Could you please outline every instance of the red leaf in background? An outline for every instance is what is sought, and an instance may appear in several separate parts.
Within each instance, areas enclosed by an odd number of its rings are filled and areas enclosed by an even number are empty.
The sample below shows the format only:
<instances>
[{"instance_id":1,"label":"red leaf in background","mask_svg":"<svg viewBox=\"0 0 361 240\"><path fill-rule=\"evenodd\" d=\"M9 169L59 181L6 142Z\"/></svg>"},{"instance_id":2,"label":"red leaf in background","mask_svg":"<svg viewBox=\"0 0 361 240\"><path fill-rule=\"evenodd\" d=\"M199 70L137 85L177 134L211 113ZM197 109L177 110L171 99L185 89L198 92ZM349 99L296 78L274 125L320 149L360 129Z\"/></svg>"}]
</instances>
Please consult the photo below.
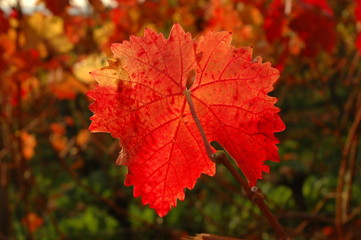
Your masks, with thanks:
<instances>
[{"instance_id":1,"label":"red leaf in background","mask_svg":"<svg viewBox=\"0 0 361 240\"><path fill-rule=\"evenodd\" d=\"M301 0L304 4L308 4L309 5L317 8L331 16L333 15L333 11L331 7L329 5L327 1L328 0Z\"/></svg>"},{"instance_id":2,"label":"red leaf in background","mask_svg":"<svg viewBox=\"0 0 361 240\"><path fill-rule=\"evenodd\" d=\"M54 15L60 15L65 12L66 9L69 5L69 0L62 0L58 1L50 0L43 0L43 1L45 4L46 8L50 10Z\"/></svg>"},{"instance_id":3,"label":"red leaf in background","mask_svg":"<svg viewBox=\"0 0 361 240\"><path fill-rule=\"evenodd\" d=\"M326 0L302 0L294 2L291 6L289 15L285 15L285 0L273 0L266 11L265 16L264 28L268 42L273 43L277 40L284 40L290 37L289 32L284 30L290 29L297 33L299 37L303 42L305 46L304 55L311 57L315 56L322 50L330 53L334 48L337 41L336 26L336 22L333 15L333 11Z\"/></svg>"},{"instance_id":4,"label":"red leaf in background","mask_svg":"<svg viewBox=\"0 0 361 240\"><path fill-rule=\"evenodd\" d=\"M322 14L318 11L304 11L296 18L290 23L290 27L299 34L300 37L304 42L306 46L304 53L307 56L311 57L315 56L322 50L323 50L329 53L333 50L336 44L337 39L336 28L336 23L333 17L326 15Z\"/></svg>"},{"instance_id":5,"label":"red leaf in background","mask_svg":"<svg viewBox=\"0 0 361 240\"><path fill-rule=\"evenodd\" d=\"M361 21L361 0L356 0L355 2L356 4L354 12L356 20L357 21Z\"/></svg>"},{"instance_id":6,"label":"red leaf in background","mask_svg":"<svg viewBox=\"0 0 361 240\"><path fill-rule=\"evenodd\" d=\"M168 39L146 28L144 37L131 37L129 41L112 45L114 57L120 59L116 62L109 62L109 67L94 71L92 74L99 85L87 94L95 100L90 107L94 113L90 127L91 132L110 132L114 138L120 138L122 153L116 163L128 166L128 174L125 181L126 186L134 185L134 197L142 196L142 202L155 209L160 216L164 216L176 203L177 199L184 200L184 188L192 189L201 173L212 175L216 172L214 163L209 159L205 151L201 136L192 117L184 95L188 76L196 71L195 82L191 88L195 109L209 141L218 141L234 157L237 163L248 179L250 186L255 185L257 179L262 178L262 171L268 172L268 166L264 165L265 160L279 161L274 132L283 131L284 125L278 115L278 110L274 105L277 99L267 96L279 75L277 70L271 68L269 63L262 64L260 60L252 61L252 50L248 48L237 49L230 46L231 34L226 32L211 32L196 40L192 40L190 34L184 32L180 25L175 24Z\"/></svg>"},{"instance_id":7,"label":"red leaf in background","mask_svg":"<svg viewBox=\"0 0 361 240\"><path fill-rule=\"evenodd\" d=\"M8 30L10 25L8 20L3 11L0 8L0 33L6 33Z\"/></svg>"},{"instance_id":8,"label":"red leaf in background","mask_svg":"<svg viewBox=\"0 0 361 240\"><path fill-rule=\"evenodd\" d=\"M331 53L336 45L337 39L336 26L336 22L334 17L333 12L326 0L301 0L297 6L293 14L297 16L290 22L290 28L299 34L305 45L304 55L311 57L315 56L322 50Z\"/></svg>"},{"instance_id":9,"label":"red leaf in background","mask_svg":"<svg viewBox=\"0 0 361 240\"><path fill-rule=\"evenodd\" d=\"M44 222L43 218L42 218L35 213L31 212L26 215L26 216L22 218L22 224L32 233L33 233L38 229L44 224Z\"/></svg>"},{"instance_id":10,"label":"red leaf in background","mask_svg":"<svg viewBox=\"0 0 361 240\"><path fill-rule=\"evenodd\" d=\"M286 17L284 11L285 6L284 5L281 1L282 0L276 0L272 2L267 10L267 12L264 23L264 27L266 35L267 40L271 43L273 43L277 40L280 40L283 31L286 26Z\"/></svg>"},{"instance_id":11,"label":"red leaf in background","mask_svg":"<svg viewBox=\"0 0 361 240\"><path fill-rule=\"evenodd\" d=\"M361 54L361 34L360 32L357 36L355 44L356 46L357 51L358 49L359 54Z\"/></svg>"},{"instance_id":12,"label":"red leaf in background","mask_svg":"<svg viewBox=\"0 0 361 240\"><path fill-rule=\"evenodd\" d=\"M361 0L356 0L356 5L354 11L356 22L357 23L361 22ZM355 43L356 48L361 55L361 35L360 31L357 35Z\"/></svg>"}]
</instances>

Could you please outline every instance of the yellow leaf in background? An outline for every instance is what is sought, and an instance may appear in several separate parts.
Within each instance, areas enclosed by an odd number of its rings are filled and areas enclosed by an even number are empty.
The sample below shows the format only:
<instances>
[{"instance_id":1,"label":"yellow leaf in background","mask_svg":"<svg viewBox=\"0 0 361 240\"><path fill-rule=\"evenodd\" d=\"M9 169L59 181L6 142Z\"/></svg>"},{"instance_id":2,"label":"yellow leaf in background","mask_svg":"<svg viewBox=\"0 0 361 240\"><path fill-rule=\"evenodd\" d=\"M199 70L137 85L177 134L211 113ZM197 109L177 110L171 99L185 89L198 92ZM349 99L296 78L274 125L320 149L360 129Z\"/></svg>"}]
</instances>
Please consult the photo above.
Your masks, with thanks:
<instances>
[{"instance_id":1,"label":"yellow leaf in background","mask_svg":"<svg viewBox=\"0 0 361 240\"><path fill-rule=\"evenodd\" d=\"M39 12L37 12L32 15L30 15L28 21L29 27L30 27L39 35L47 39L49 39L60 35L63 34L63 28L64 30L63 21L60 17L52 16L47 16Z\"/></svg>"},{"instance_id":2,"label":"yellow leaf in background","mask_svg":"<svg viewBox=\"0 0 361 240\"><path fill-rule=\"evenodd\" d=\"M94 40L95 40L100 46L106 43L110 37L114 32L115 28L115 24L112 22L106 22L108 23L104 23L101 27L96 28L93 33Z\"/></svg>"},{"instance_id":3,"label":"yellow leaf in background","mask_svg":"<svg viewBox=\"0 0 361 240\"><path fill-rule=\"evenodd\" d=\"M92 82L94 81L90 74L89 73L95 69L98 69L106 66L107 64L107 58L105 54L92 54L77 63L75 63L73 68L73 72L76 78L81 81L87 83Z\"/></svg>"},{"instance_id":4,"label":"yellow leaf in background","mask_svg":"<svg viewBox=\"0 0 361 240\"><path fill-rule=\"evenodd\" d=\"M244 5L240 10L239 8L240 15L243 21L247 24L251 24L252 26L256 25L260 25L262 24L264 20L262 14L259 9L251 5Z\"/></svg>"},{"instance_id":5,"label":"yellow leaf in background","mask_svg":"<svg viewBox=\"0 0 361 240\"><path fill-rule=\"evenodd\" d=\"M41 44L47 44L56 52L61 53L65 53L71 51L73 47L73 45L67 38L64 33L64 23L62 18L55 16L48 16L38 12L36 12L28 17L27 23L29 28L25 28L25 32L27 44L27 47L33 48L40 47L40 49L43 49L42 54L45 55L47 54Z\"/></svg>"},{"instance_id":6,"label":"yellow leaf in background","mask_svg":"<svg viewBox=\"0 0 361 240\"><path fill-rule=\"evenodd\" d=\"M135 9L130 9L129 13L130 19L131 17L132 22L138 22L140 17L141 17L140 14L139 10Z\"/></svg>"},{"instance_id":7,"label":"yellow leaf in background","mask_svg":"<svg viewBox=\"0 0 361 240\"><path fill-rule=\"evenodd\" d=\"M144 33L145 29L150 29L154 31L159 31L159 30L156 25L157 24L150 23L146 23L148 24L143 25L139 30L137 34L141 35L142 34Z\"/></svg>"},{"instance_id":8,"label":"yellow leaf in background","mask_svg":"<svg viewBox=\"0 0 361 240\"><path fill-rule=\"evenodd\" d=\"M37 51L38 49L39 55L42 58L46 58L48 55L48 51L45 44L41 42L39 42L36 47Z\"/></svg>"},{"instance_id":9,"label":"yellow leaf in background","mask_svg":"<svg viewBox=\"0 0 361 240\"><path fill-rule=\"evenodd\" d=\"M50 43L54 49L55 50L60 53L66 53L72 50L73 46L73 44L69 42L69 40L65 37L67 36L60 36L50 39Z\"/></svg>"}]
</instances>

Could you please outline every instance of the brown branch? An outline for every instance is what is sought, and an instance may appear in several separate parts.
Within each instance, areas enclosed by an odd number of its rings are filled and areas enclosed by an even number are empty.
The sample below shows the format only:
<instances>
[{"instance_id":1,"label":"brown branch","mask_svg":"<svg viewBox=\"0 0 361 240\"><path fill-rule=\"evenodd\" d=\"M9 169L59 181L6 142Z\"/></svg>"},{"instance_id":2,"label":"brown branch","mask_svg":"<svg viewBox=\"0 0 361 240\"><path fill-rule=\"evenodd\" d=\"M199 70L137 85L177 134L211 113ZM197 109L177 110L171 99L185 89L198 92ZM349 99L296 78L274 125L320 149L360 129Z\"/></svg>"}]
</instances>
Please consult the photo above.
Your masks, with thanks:
<instances>
[{"instance_id":1,"label":"brown branch","mask_svg":"<svg viewBox=\"0 0 361 240\"><path fill-rule=\"evenodd\" d=\"M197 234L195 237L189 236L181 239L183 240L241 240L243 239L229 237L221 236L212 234L202 233L201 234Z\"/></svg>"},{"instance_id":2,"label":"brown branch","mask_svg":"<svg viewBox=\"0 0 361 240\"><path fill-rule=\"evenodd\" d=\"M283 240L290 239L287 235L282 226L272 213L264 201L264 196L258 188L250 188L245 180L227 158L226 153L222 151L218 151L215 155L215 160L223 164L245 191L249 199L254 203L255 203L275 231L279 239Z\"/></svg>"},{"instance_id":3,"label":"brown branch","mask_svg":"<svg viewBox=\"0 0 361 240\"><path fill-rule=\"evenodd\" d=\"M344 194L345 180L346 174L350 166L348 161L352 147L354 141L357 136L357 132L359 128L361 121L361 108L359 104L358 107L357 112L350 128L348 132L346 140L343 151L339 170L338 179L338 183L336 191L336 208L335 221L336 231L339 239L343 239L343 226L345 222L347 217L347 213L346 211L344 201L345 203ZM360 91L359 95L361 94Z\"/></svg>"},{"instance_id":4,"label":"brown branch","mask_svg":"<svg viewBox=\"0 0 361 240\"><path fill-rule=\"evenodd\" d=\"M184 92L187 101L193 118L202 137L203 141L208 157L213 161L222 163L232 175L245 191L248 198L252 200L257 206L269 222L272 227L275 231L280 240L284 240L289 239L281 224L278 221L267 206L264 201L264 197L260 190L256 187L251 189L243 178L237 170L236 170L228 159L226 153L223 151L219 151L214 154L208 141L202 126L198 117L195 110L193 102L191 96L191 92L188 88Z\"/></svg>"},{"instance_id":5,"label":"brown branch","mask_svg":"<svg viewBox=\"0 0 361 240\"><path fill-rule=\"evenodd\" d=\"M349 159L349 166L347 174L348 176L345 181L345 190L344 203L343 203L346 214L347 215L349 214L350 210L352 194L352 187L355 176L356 167L357 151L358 143L359 139L358 134L356 134L350 150Z\"/></svg>"},{"instance_id":6,"label":"brown branch","mask_svg":"<svg viewBox=\"0 0 361 240\"><path fill-rule=\"evenodd\" d=\"M279 214L278 217L280 219L304 219L308 221L308 222L312 221L318 223L322 222L333 225L334 222L332 218L329 218L315 214L311 213L303 212L289 212L287 213Z\"/></svg>"},{"instance_id":7,"label":"brown branch","mask_svg":"<svg viewBox=\"0 0 361 240\"><path fill-rule=\"evenodd\" d=\"M316 204L316 206L311 210L310 214L317 215L320 211L326 204L328 200L332 199L332 201L335 197L335 195L334 193L330 193L326 195ZM303 221L295 228L294 233L296 235L301 234L308 225L309 225L310 221L306 219Z\"/></svg>"},{"instance_id":8,"label":"brown branch","mask_svg":"<svg viewBox=\"0 0 361 240\"><path fill-rule=\"evenodd\" d=\"M348 216L345 222L346 223L350 222L351 221L361 213L361 203L360 205L353 209L353 210Z\"/></svg>"},{"instance_id":9,"label":"brown branch","mask_svg":"<svg viewBox=\"0 0 361 240\"><path fill-rule=\"evenodd\" d=\"M18 102L16 106L12 108L12 119L15 119L12 124L12 133L14 141L13 148L14 154L13 156L15 164L19 167L16 168L16 174L19 182L19 187L18 191L20 196L20 200L19 204L21 207L22 212L21 213L25 222L25 226L31 225L27 216L30 211L31 204L29 204L29 194L31 189L31 185L30 181L32 173L31 169L29 167L26 159L23 152L23 141L20 134L23 128L24 124L22 89L23 85L22 80L18 78L15 78L16 90L16 97ZM15 39L15 43L16 51L21 51L21 42L20 42L23 25L23 17L24 19L22 8L21 1L17 0L14 7L17 11L18 15L18 24L15 29L16 34ZM26 234L26 238L30 240L34 239L33 233L28 229L30 228L25 228Z\"/></svg>"}]
</instances>

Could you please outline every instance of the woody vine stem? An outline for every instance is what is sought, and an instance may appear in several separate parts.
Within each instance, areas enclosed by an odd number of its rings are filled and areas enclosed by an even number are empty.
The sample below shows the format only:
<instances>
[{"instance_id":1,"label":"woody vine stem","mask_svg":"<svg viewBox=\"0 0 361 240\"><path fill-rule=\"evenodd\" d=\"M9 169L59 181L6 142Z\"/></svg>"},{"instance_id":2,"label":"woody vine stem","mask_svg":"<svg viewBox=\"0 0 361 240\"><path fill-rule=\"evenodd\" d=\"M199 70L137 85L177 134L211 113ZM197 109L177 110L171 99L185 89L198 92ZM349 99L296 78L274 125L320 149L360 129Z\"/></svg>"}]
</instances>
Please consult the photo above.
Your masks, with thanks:
<instances>
[{"instance_id":1,"label":"woody vine stem","mask_svg":"<svg viewBox=\"0 0 361 240\"><path fill-rule=\"evenodd\" d=\"M212 161L222 163L226 168L232 175L241 186L245 192L248 198L259 208L262 213L266 218L276 233L279 239L284 240L289 239L287 235L282 226L267 206L264 201L264 197L261 191L256 187L250 188L245 180L232 164L227 157L227 153L224 151L218 151L214 154L212 150L208 140L204 132L203 128L195 111L194 105L192 99L190 90L186 89L184 92L187 101L193 118L200 133L208 156ZM230 159L231 157L228 155Z\"/></svg>"}]
</instances>

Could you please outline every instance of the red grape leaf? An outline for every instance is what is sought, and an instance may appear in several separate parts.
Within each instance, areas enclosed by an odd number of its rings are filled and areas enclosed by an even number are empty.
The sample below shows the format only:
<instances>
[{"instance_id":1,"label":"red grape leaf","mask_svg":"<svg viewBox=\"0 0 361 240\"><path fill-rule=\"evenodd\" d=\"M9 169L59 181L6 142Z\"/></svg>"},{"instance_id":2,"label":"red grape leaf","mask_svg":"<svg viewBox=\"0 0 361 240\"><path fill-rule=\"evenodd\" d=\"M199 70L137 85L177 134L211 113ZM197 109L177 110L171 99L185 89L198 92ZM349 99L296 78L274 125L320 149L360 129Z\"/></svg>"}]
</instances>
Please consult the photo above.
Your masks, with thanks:
<instances>
[{"instance_id":1,"label":"red grape leaf","mask_svg":"<svg viewBox=\"0 0 361 240\"><path fill-rule=\"evenodd\" d=\"M250 186L254 186L257 179L262 179L262 172L268 172L270 167L264 164L264 160L279 161L276 144L278 140L274 137L274 132L282 131L285 127L278 114L279 110L274 105L278 99L266 95L273 90L272 86L279 76L279 72L267 63L262 64L262 59L257 57L257 61L252 61L252 48L241 48L237 49L230 45L231 41L231 34L226 32L210 32L198 40L196 54L203 52L203 56L198 66L196 80L191 90L198 116L205 130L206 135L210 141L218 141L234 159L247 178Z\"/></svg>"},{"instance_id":2,"label":"red grape leaf","mask_svg":"<svg viewBox=\"0 0 361 240\"><path fill-rule=\"evenodd\" d=\"M192 40L190 34L186 34L179 25L175 25L167 41L162 35L147 29L144 37L131 37L130 41L112 45L113 55L121 60L101 70L95 71L92 74L99 84L97 89L90 91L88 95L95 99L95 103L90 107L94 113L90 130L109 132L115 137L120 139L125 156L119 158L118 164L128 165L128 173L125 185L134 185L134 197L142 196L143 204L148 204L157 211L160 216L164 216L176 202L177 198L184 200L184 188L193 188L197 179L202 172L212 176L215 172L214 163L208 159L201 141L201 137L187 107L183 93L185 89L186 75L196 67Z\"/></svg>"},{"instance_id":3,"label":"red grape leaf","mask_svg":"<svg viewBox=\"0 0 361 240\"><path fill-rule=\"evenodd\" d=\"M160 216L164 216L176 203L177 199L184 200L184 188L192 189L201 173L215 175L215 164L208 158L198 129L192 117L184 94L188 77L196 71L195 81L191 89L196 111L210 141L219 141L236 160L252 187L262 176L262 171L268 171L268 167L263 164L265 160L278 161L277 140L273 134L284 129L284 125L277 114L279 110L274 105L277 99L267 96L278 76L278 71L270 67L271 64L251 61L251 48L236 49L230 46L231 34L224 32L217 33L212 32L196 40L192 40L191 35L184 32L180 25L174 24L168 39L148 29L145 30L144 37L133 37L121 44L112 44L112 50L117 62L110 62L108 67L92 72L92 75L99 85L87 94L95 100L90 107L94 113L90 127L91 132L110 132L113 137L120 139L122 152L116 163L129 167L125 182L127 186L134 185L134 197L142 196L142 202L155 209Z\"/></svg>"}]
</instances>

